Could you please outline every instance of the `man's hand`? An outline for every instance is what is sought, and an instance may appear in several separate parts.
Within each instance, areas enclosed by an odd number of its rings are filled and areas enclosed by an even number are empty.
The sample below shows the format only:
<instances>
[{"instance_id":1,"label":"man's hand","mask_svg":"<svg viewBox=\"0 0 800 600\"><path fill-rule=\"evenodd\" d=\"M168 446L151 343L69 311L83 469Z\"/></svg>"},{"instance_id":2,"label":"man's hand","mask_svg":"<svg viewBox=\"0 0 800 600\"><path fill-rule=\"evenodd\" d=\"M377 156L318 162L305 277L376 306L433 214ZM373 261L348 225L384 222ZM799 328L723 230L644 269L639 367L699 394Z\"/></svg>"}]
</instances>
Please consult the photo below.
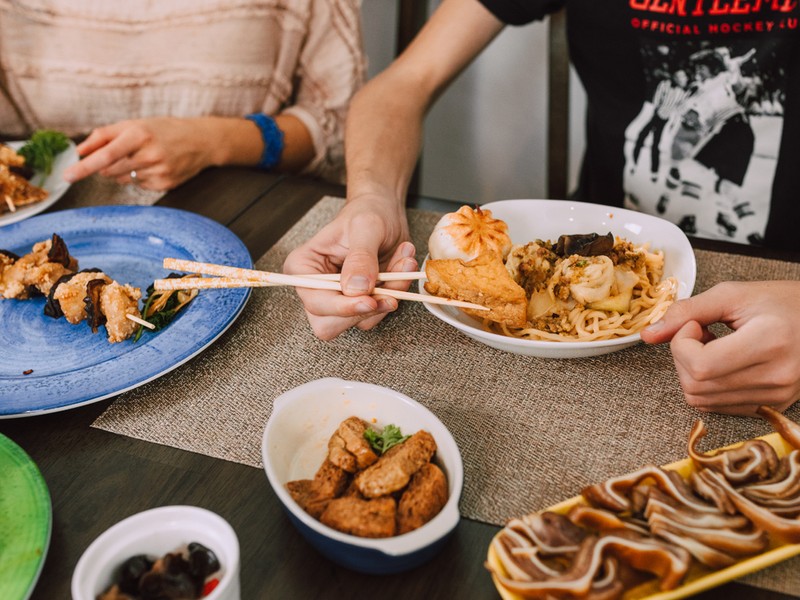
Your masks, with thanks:
<instances>
[{"instance_id":1,"label":"man's hand","mask_svg":"<svg viewBox=\"0 0 800 600\"><path fill-rule=\"evenodd\" d=\"M366 331L375 326L390 312L395 311L399 303L394 298L372 295L378 273L382 271L405 272L418 270L414 246L408 241L408 229L404 213L393 205L376 198L363 198L348 202L337 217L310 240L290 253L284 264L284 272L297 275L341 272L342 293L298 288L297 292L302 302L315 335L324 340L331 340L353 326ZM406 290L410 287L411 281L399 281L382 284L387 288Z\"/></svg>"},{"instance_id":2,"label":"man's hand","mask_svg":"<svg viewBox=\"0 0 800 600\"><path fill-rule=\"evenodd\" d=\"M661 320L643 331L642 338L646 343L661 343L669 341L679 378L688 403L702 411L752 415L760 405L769 405L782 412L800 397L800 281L770 281L766 282L729 282L720 284L701 294L675 303ZM719 321L734 330L731 334L717 338L707 327Z\"/></svg>"}]
</instances>

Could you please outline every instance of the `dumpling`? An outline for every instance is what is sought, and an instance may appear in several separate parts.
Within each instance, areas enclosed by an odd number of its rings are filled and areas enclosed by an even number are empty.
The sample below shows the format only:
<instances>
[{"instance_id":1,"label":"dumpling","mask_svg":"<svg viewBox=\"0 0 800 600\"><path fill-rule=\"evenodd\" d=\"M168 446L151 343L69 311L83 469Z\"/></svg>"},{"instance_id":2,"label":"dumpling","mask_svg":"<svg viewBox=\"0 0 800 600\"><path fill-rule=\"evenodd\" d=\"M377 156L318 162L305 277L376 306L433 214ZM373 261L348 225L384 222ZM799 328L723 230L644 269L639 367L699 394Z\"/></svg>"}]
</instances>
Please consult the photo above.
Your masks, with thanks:
<instances>
[{"instance_id":1,"label":"dumpling","mask_svg":"<svg viewBox=\"0 0 800 600\"><path fill-rule=\"evenodd\" d=\"M484 210L479 207L462 206L458 211L444 215L436 225L428 241L429 252L432 259L459 259L470 261L482 254L493 254L504 260L511 249L512 244L508 232L508 226L504 221L493 218L490 210Z\"/></svg>"},{"instance_id":2,"label":"dumpling","mask_svg":"<svg viewBox=\"0 0 800 600\"><path fill-rule=\"evenodd\" d=\"M561 274L569 283L570 294L577 302L586 305L608 298L612 286L615 282L614 265L611 259L606 256L585 257L574 255L564 261L561 266Z\"/></svg>"}]
</instances>

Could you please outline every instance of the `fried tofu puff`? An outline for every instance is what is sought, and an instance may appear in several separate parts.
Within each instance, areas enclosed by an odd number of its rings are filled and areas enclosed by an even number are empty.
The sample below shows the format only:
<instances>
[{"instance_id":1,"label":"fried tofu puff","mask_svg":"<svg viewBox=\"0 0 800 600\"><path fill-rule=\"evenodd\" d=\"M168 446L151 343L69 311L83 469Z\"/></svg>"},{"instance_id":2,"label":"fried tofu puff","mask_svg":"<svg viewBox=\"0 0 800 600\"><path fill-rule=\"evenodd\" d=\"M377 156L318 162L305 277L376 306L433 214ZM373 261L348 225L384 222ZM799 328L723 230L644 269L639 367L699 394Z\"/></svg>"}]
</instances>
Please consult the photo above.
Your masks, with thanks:
<instances>
[{"instance_id":1,"label":"fried tofu puff","mask_svg":"<svg viewBox=\"0 0 800 600\"><path fill-rule=\"evenodd\" d=\"M412 476L426 463L430 462L436 450L436 444L434 439L428 431L420 430L404 442L391 448L374 464L356 475L355 483L361 493L368 498L376 498L388 495L400 490L408 484Z\"/></svg>"},{"instance_id":2,"label":"fried tofu puff","mask_svg":"<svg viewBox=\"0 0 800 600\"><path fill-rule=\"evenodd\" d=\"M76 271L78 267L78 261L69 255L67 248L62 239L54 233L52 238L34 244L31 252L20 257L10 252L4 251L0 252L0 298L11 299L27 299L35 295L42 294L47 295L54 284L62 277Z\"/></svg>"},{"instance_id":3,"label":"fried tofu puff","mask_svg":"<svg viewBox=\"0 0 800 600\"><path fill-rule=\"evenodd\" d=\"M367 538L381 538L395 536L396 526L396 501L391 497L385 497L367 500L363 500L353 496L336 498L330 501L320 517L322 523L341 532Z\"/></svg>"},{"instance_id":4,"label":"fried tofu puff","mask_svg":"<svg viewBox=\"0 0 800 600\"><path fill-rule=\"evenodd\" d=\"M328 460L350 473L354 473L371 465L377 461L378 457L364 436L365 432L368 428L368 424L360 418L354 416L342 421L337 430L331 437L328 443Z\"/></svg>"},{"instance_id":5,"label":"fried tofu puff","mask_svg":"<svg viewBox=\"0 0 800 600\"><path fill-rule=\"evenodd\" d=\"M413 476L407 488L403 493L398 504L397 513L397 533L402 534L417 529L429 521L440 512L447 502L448 497L447 480L441 469L433 463L424 464Z\"/></svg>"},{"instance_id":6,"label":"fried tofu puff","mask_svg":"<svg viewBox=\"0 0 800 600\"><path fill-rule=\"evenodd\" d=\"M313 517L319 519L331 500L346 491L350 482L350 475L345 471L326 459L318 470L313 480L301 480L291 481L286 484L287 490L298 505Z\"/></svg>"}]
</instances>

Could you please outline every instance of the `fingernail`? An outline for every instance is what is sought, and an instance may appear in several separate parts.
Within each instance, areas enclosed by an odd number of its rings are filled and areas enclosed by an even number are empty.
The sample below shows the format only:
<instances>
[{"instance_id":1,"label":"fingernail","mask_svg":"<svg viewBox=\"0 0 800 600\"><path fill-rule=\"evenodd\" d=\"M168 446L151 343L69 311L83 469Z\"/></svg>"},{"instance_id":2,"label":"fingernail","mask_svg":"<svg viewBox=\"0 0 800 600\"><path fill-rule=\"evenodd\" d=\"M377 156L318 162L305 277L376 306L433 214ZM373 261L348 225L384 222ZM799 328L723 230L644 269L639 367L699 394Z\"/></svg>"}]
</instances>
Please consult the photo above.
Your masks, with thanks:
<instances>
[{"instance_id":1,"label":"fingernail","mask_svg":"<svg viewBox=\"0 0 800 600\"><path fill-rule=\"evenodd\" d=\"M363 276L353 276L348 280L346 290L352 294L365 293L369 291L369 284L367 278Z\"/></svg>"},{"instance_id":2,"label":"fingernail","mask_svg":"<svg viewBox=\"0 0 800 600\"><path fill-rule=\"evenodd\" d=\"M660 320L650 325L646 328L646 331L651 332L656 332L660 330L664 327L664 323L663 320Z\"/></svg>"},{"instance_id":3,"label":"fingernail","mask_svg":"<svg viewBox=\"0 0 800 600\"><path fill-rule=\"evenodd\" d=\"M365 302L360 302L356 304L355 309L358 314L365 314L373 312L373 307L369 304Z\"/></svg>"},{"instance_id":4,"label":"fingernail","mask_svg":"<svg viewBox=\"0 0 800 600\"><path fill-rule=\"evenodd\" d=\"M404 242L400 249L401 256L408 258L413 257L415 253L414 245L408 242Z\"/></svg>"},{"instance_id":5,"label":"fingernail","mask_svg":"<svg viewBox=\"0 0 800 600\"><path fill-rule=\"evenodd\" d=\"M392 312L397 309L397 302L393 300L385 299L380 299L378 303L377 311L386 313L387 312Z\"/></svg>"}]
</instances>

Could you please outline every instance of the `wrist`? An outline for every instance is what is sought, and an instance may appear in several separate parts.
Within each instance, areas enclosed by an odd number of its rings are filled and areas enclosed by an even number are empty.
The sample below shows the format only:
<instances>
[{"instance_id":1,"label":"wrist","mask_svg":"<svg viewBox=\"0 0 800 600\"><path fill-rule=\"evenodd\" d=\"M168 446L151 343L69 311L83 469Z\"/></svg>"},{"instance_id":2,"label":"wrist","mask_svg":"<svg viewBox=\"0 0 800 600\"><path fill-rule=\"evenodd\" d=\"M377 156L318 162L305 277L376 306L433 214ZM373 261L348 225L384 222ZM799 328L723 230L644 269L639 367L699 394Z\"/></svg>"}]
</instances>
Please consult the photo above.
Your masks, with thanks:
<instances>
[{"instance_id":1,"label":"wrist","mask_svg":"<svg viewBox=\"0 0 800 600\"><path fill-rule=\"evenodd\" d=\"M282 130L278 126L274 118L263 113L253 113L245 116L246 119L254 123L257 127L260 133L263 144L263 149L257 165L260 169L271 170L277 166L280 162L284 147L284 135Z\"/></svg>"}]
</instances>

